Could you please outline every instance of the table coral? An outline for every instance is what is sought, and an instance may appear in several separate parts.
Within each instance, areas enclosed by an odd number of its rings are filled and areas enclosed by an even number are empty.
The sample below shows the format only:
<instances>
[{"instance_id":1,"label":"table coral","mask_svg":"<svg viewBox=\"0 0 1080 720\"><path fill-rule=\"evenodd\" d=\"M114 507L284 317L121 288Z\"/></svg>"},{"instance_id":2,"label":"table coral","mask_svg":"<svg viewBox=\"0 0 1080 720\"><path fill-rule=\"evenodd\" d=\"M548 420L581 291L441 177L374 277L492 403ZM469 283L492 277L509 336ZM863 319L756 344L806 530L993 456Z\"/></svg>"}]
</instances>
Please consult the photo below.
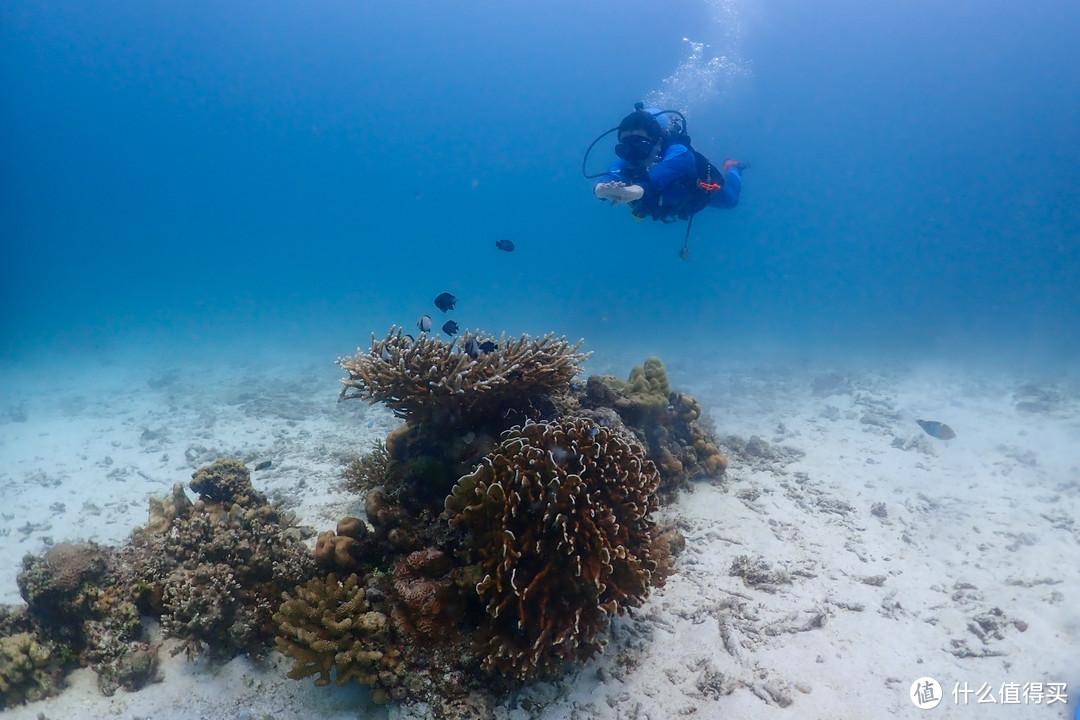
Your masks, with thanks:
<instances>
[{"instance_id":1,"label":"table coral","mask_svg":"<svg viewBox=\"0 0 1080 720\"><path fill-rule=\"evenodd\" d=\"M402 334L401 328L392 328L384 340L377 340L373 334L370 352L358 350L355 356L340 358L336 361L347 373L339 399L359 398L386 403L396 415L417 424L453 425L464 419L525 409L532 398L546 393L563 392L589 354L576 352L582 343L573 344L549 334L537 339L526 335L514 340L501 336L496 343L492 337L467 333L449 342L425 335L415 340ZM471 356L465 349L470 340L480 343L493 341L497 348L489 352Z\"/></svg>"},{"instance_id":2,"label":"table coral","mask_svg":"<svg viewBox=\"0 0 1080 720\"><path fill-rule=\"evenodd\" d=\"M610 429L581 418L564 418L552 422L530 423L507 430L497 448L470 474L462 477L444 503L449 522L468 531L464 561L481 563L485 574L474 589L486 606L488 625L476 634L484 667L521 678L554 671L563 660L585 660L603 647L598 635L610 618L640 604L648 594L654 562L650 555L654 525L648 514L657 507L658 474L652 462L645 458L643 449Z\"/></svg>"}]
</instances>

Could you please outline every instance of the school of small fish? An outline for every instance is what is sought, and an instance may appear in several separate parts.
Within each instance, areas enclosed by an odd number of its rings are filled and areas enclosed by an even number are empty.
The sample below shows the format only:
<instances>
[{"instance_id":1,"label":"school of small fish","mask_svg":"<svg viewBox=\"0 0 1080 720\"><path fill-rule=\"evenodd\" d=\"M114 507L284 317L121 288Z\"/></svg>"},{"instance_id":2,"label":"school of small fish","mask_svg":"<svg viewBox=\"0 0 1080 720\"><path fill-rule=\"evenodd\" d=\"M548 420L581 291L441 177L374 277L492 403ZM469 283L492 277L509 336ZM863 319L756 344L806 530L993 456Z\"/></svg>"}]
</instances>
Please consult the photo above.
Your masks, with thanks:
<instances>
[{"instance_id":1,"label":"school of small fish","mask_svg":"<svg viewBox=\"0 0 1080 720\"><path fill-rule=\"evenodd\" d=\"M466 340L463 348L466 354L475 359L497 349L497 344L489 340L481 342L471 337ZM453 293L443 291L434 298L433 303L438 310L444 313L455 310L458 299ZM416 321L416 326L421 333L431 333L433 326L433 320L429 314L424 314ZM447 320L439 329L450 338L459 333L461 326L454 320ZM511 240L503 238L495 241L495 246L498 251L511 252L515 251L515 245ZM389 353L384 349L382 355L384 360L389 361Z\"/></svg>"}]
</instances>

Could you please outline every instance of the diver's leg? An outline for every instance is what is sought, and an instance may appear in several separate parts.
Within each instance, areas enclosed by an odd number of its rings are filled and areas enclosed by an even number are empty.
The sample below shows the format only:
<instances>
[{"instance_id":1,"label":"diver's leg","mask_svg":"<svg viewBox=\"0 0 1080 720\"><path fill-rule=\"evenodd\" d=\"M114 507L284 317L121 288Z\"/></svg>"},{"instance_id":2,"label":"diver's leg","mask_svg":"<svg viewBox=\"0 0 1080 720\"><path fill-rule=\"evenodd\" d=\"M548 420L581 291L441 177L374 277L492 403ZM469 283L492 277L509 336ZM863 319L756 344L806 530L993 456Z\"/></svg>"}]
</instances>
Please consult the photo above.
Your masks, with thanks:
<instances>
[{"instance_id":1,"label":"diver's leg","mask_svg":"<svg viewBox=\"0 0 1080 720\"><path fill-rule=\"evenodd\" d=\"M741 190L741 174L739 164L733 161L729 161L724 164L724 181L721 189L711 196L708 206L723 209L729 209L737 206Z\"/></svg>"}]
</instances>

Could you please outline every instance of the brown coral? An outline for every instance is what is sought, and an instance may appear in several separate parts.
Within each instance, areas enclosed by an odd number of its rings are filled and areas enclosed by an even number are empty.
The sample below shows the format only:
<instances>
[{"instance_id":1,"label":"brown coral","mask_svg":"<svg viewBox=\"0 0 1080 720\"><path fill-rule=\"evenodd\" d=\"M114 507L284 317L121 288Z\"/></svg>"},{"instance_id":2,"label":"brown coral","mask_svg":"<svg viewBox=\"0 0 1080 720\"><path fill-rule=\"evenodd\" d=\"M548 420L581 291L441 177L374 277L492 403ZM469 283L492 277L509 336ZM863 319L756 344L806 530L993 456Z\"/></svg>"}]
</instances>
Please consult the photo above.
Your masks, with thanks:
<instances>
[{"instance_id":1,"label":"brown coral","mask_svg":"<svg viewBox=\"0 0 1080 720\"><path fill-rule=\"evenodd\" d=\"M349 375L344 379L340 399L359 398L386 403L396 415L414 423L455 424L467 419L499 414L508 408L521 409L534 396L564 391L589 354L576 352L582 342L573 345L551 334L535 339L526 335L514 340L500 337L493 351L474 356L465 351L467 341L483 342L494 341L491 337L466 333L460 338L448 342L426 335L415 340L403 335L401 328L393 328L384 340L373 338L371 350L336 360Z\"/></svg>"},{"instance_id":2,"label":"brown coral","mask_svg":"<svg viewBox=\"0 0 1080 720\"><path fill-rule=\"evenodd\" d=\"M242 462L219 461L196 472L191 486L203 495L186 516L171 518L169 532L158 535L145 530L133 535L131 544L122 549L122 585L138 588L137 598L145 610L161 615L162 627L168 635L180 638L189 657L204 650L223 659L242 652L257 657L265 653L271 638L271 618L281 592L309 579L315 571L314 560L302 541L302 534L251 486L250 475Z\"/></svg>"},{"instance_id":3,"label":"brown coral","mask_svg":"<svg viewBox=\"0 0 1080 720\"><path fill-rule=\"evenodd\" d=\"M0 638L0 710L29 701L37 701L60 692L62 671L59 651L55 645L30 632L24 632Z\"/></svg>"},{"instance_id":4,"label":"brown coral","mask_svg":"<svg viewBox=\"0 0 1080 720\"><path fill-rule=\"evenodd\" d=\"M76 544L65 542L54 546L41 556L26 555L23 560L23 570L17 577L17 584L31 614L35 617L48 619L50 628L49 633L53 639L80 649L86 644L82 623L96 615L95 603L100 592L99 586L106 576L115 551L111 548L94 544Z\"/></svg>"},{"instance_id":5,"label":"brown coral","mask_svg":"<svg viewBox=\"0 0 1080 720\"><path fill-rule=\"evenodd\" d=\"M342 579L333 573L324 578L314 578L285 597L274 617L277 627L276 643L279 651L294 659L293 669L287 675L296 680L318 675L315 686L329 686L333 672L339 686L354 680L362 684L376 687L371 696L376 702L405 696L400 680L404 671L397 650L393 648L385 592L363 586L358 575L352 574Z\"/></svg>"},{"instance_id":6,"label":"brown coral","mask_svg":"<svg viewBox=\"0 0 1080 720\"><path fill-rule=\"evenodd\" d=\"M395 568L392 585L395 602L392 618L396 627L422 645L428 646L444 643L457 634L457 625L462 613L463 603L449 574L454 566L453 559L433 547L408 554Z\"/></svg>"},{"instance_id":7,"label":"brown coral","mask_svg":"<svg viewBox=\"0 0 1080 720\"><path fill-rule=\"evenodd\" d=\"M212 464L201 468L194 473L190 485L191 489L199 495L204 502L217 504L226 509L235 504L245 508L267 506L266 496L254 490L250 478L250 472L242 462L229 459L220 459Z\"/></svg>"},{"instance_id":8,"label":"brown coral","mask_svg":"<svg viewBox=\"0 0 1080 720\"><path fill-rule=\"evenodd\" d=\"M480 561L485 575L474 589L486 606L489 626L478 634L477 643L484 667L523 678L556 669L562 660L585 660L602 647L597 635L611 617L641 603L647 595L653 568L650 512L657 506L658 473L639 446L632 444L611 429L582 418L565 418L549 423L530 423L507 430L497 448L470 474L461 478L444 504L451 524L469 530L467 562Z\"/></svg>"},{"instance_id":9,"label":"brown coral","mask_svg":"<svg viewBox=\"0 0 1080 720\"><path fill-rule=\"evenodd\" d=\"M593 411L613 407L622 419L645 443L649 456L656 464L661 476L661 493L666 496L702 475L717 476L726 471L727 459L720 451L696 400L689 395L671 391L664 366L658 358L650 357L640 366L633 368L626 382L612 376L591 376L587 381L584 405Z\"/></svg>"}]
</instances>

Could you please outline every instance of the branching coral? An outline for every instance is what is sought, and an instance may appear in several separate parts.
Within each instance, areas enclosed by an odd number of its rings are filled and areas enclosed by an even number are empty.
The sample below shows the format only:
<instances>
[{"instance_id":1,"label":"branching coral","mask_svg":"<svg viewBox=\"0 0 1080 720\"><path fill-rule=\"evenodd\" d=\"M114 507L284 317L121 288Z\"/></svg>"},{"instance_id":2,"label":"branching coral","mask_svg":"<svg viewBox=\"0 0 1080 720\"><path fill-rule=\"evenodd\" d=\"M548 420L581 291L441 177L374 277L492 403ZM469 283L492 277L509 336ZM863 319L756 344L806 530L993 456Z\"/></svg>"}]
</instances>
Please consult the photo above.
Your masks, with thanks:
<instances>
[{"instance_id":1,"label":"branching coral","mask_svg":"<svg viewBox=\"0 0 1080 720\"><path fill-rule=\"evenodd\" d=\"M372 335L372 348L366 353L359 349L354 357L339 358L337 362L349 375L343 382L340 399L358 398L386 403L396 415L416 424L429 423L444 425L458 423L464 418L476 418L503 412L508 408L521 409L536 395L563 392L578 372L588 353L578 353L581 342L571 345L564 339L548 334L537 340L526 335L514 340L501 337L490 352L467 352L466 345L494 342L494 338L467 333L448 343L427 334L415 340L403 335L400 328L393 328L384 340L377 340Z\"/></svg>"},{"instance_id":2,"label":"branching coral","mask_svg":"<svg viewBox=\"0 0 1080 720\"><path fill-rule=\"evenodd\" d=\"M287 675L295 680L317 675L315 686L330 685L332 671L339 686L353 680L374 687L372 698L377 702L404 697L401 679L404 672L398 653L392 646L386 594L378 589L364 586L358 575L352 574L342 579L332 572L325 578L316 578L286 595L274 617L277 627L276 643L279 651L294 659L293 669Z\"/></svg>"},{"instance_id":3,"label":"branching coral","mask_svg":"<svg viewBox=\"0 0 1080 720\"><path fill-rule=\"evenodd\" d=\"M486 606L489 624L476 636L484 667L522 678L555 670L563 659L584 660L603 647L598 635L611 617L641 603L647 595L654 563L651 556L653 523L648 516L657 505L658 473L641 448L609 429L581 418L565 418L549 423L528 423L505 432L498 447L470 474L461 478L444 504L450 522L469 531L465 562L479 562L485 575L474 589Z\"/></svg>"},{"instance_id":4,"label":"branching coral","mask_svg":"<svg viewBox=\"0 0 1080 720\"><path fill-rule=\"evenodd\" d=\"M266 650L271 637L271 618L281 592L311 578L316 566L297 529L252 488L247 468L237 461L219 461L194 473L192 485L202 495L195 504L164 524L169 530L161 535L144 531L133 534L132 543L121 550L125 568L124 584L138 589L137 597L146 610L160 615L165 633L182 639L189 657L204 649L217 657L230 657L240 652L260 657Z\"/></svg>"}]
</instances>

